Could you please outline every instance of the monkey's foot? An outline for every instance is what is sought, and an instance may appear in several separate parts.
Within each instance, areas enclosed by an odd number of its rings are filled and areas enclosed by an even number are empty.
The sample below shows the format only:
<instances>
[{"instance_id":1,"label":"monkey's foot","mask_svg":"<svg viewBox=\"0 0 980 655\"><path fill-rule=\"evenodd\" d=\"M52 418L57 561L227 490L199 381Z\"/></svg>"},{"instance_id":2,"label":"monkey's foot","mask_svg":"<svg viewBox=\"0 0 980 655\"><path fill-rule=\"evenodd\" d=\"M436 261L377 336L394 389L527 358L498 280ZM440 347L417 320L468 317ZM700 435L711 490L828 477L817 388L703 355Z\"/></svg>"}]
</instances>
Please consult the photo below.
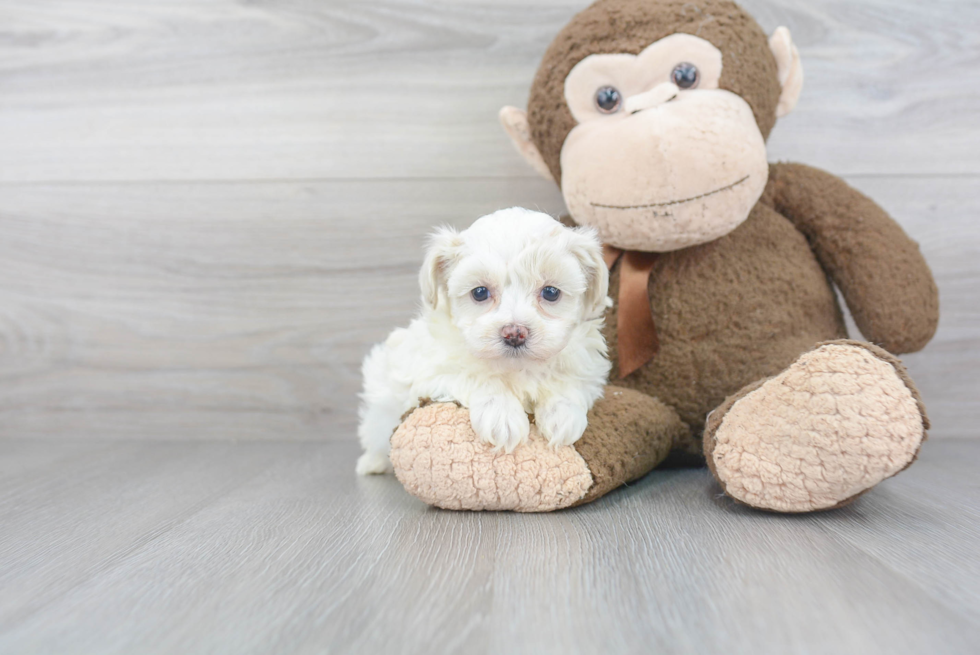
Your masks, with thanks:
<instances>
[{"instance_id":1,"label":"monkey's foot","mask_svg":"<svg viewBox=\"0 0 980 655\"><path fill-rule=\"evenodd\" d=\"M844 340L824 343L806 353L781 374L748 386L727 400L709 416L704 435L705 456L714 475L728 495L745 504L767 510L796 513L835 508L845 504L883 480L900 472L914 461L929 426L919 394L898 358L870 344Z\"/></svg>"},{"instance_id":2,"label":"monkey's foot","mask_svg":"<svg viewBox=\"0 0 980 655\"><path fill-rule=\"evenodd\" d=\"M620 486L645 474L666 457L676 439L689 432L674 411L653 398L631 390L607 387L604 398L598 401L589 414L589 424L582 438L570 446L551 448L532 423L529 440L508 454L495 450L478 439L471 426L468 411L452 403L429 404L413 411L392 436L390 457L397 477L408 491L428 504L455 510L508 510L524 512L545 512L589 502Z\"/></svg>"}]
</instances>

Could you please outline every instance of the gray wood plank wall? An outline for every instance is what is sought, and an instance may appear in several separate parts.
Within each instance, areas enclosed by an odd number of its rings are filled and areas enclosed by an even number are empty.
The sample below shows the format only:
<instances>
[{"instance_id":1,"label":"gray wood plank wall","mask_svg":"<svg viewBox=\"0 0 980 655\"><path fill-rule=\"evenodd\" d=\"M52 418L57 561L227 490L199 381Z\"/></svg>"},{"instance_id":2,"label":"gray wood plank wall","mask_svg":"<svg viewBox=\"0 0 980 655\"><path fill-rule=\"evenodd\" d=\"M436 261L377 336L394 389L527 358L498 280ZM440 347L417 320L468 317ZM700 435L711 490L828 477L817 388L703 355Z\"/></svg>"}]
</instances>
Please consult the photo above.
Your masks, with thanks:
<instances>
[{"instance_id":1,"label":"gray wood plank wall","mask_svg":"<svg viewBox=\"0 0 980 655\"><path fill-rule=\"evenodd\" d=\"M418 301L415 277L425 233L439 222L462 225L495 208L522 204L558 214L563 201L551 184L536 178L512 149L495 121L499 106L525 103L532 74L552 35L587 1L343 2L302 0L135 3L124 0L1 0L0 5L0 437L313 440L352 440L360 359L371 344L408 319ZM938 336L924 352L906 358L930 408L936 436L976 437L980 411L980 226L980 4L971 1L863 0L745 0L765 30L789 26L803 57L807 83L798 109L779 123L770 140L771 160L798 160L833 171L880 202L920 242L941 287L943 316Z\"/></svg>"}]
</instances>

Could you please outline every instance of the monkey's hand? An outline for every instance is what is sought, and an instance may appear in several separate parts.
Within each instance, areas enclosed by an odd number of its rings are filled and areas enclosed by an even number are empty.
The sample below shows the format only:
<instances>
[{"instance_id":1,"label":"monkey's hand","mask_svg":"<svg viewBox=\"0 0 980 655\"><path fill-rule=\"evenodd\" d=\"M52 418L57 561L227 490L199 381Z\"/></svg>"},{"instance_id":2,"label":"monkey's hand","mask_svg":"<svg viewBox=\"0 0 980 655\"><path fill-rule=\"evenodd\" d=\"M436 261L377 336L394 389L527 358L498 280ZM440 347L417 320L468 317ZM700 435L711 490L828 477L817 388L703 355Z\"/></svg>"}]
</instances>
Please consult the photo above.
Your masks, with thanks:
<instances>
[{"instance_id":1,"label":"monkey's hand","mask_svg":"<svg viewBox=\"0 0 980 655\"><path fill-rule=\"evenodd\" d=\"M771 203L775 210L787 218L805 235L821 265L841 291L858 327L867 339L896 354L918 351L932 338L938 323L938 291L930 271L917 245L887 213L870 199L829 173L799 164L782 163L771 165L769 186L763 199Z\"/></svg>"}]
</instances>

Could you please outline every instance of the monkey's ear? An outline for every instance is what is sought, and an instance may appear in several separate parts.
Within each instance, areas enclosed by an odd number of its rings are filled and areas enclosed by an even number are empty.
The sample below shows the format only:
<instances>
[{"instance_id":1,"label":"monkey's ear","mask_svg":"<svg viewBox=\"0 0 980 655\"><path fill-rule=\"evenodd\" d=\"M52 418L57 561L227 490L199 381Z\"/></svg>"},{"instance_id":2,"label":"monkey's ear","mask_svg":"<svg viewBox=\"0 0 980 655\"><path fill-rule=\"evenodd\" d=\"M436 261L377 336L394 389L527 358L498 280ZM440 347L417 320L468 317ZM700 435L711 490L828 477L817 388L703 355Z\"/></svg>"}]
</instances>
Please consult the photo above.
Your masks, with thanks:
<instances>
[{"instance_id":1,"label":"monkey's ear","mask_svg":"<svg viewBox=\"0 0 980 655\"><path fill-rule=\"evenodd\" d=\"M436 230L429 238L429 242L424 262L420 271L419 278L423 305L432 311L437 308L439 297L439 292L446 287L446 277L449 269L457 257L461 244L461 239L457 231L451 227L445 226Z\"/></svg>"},{"instance_id":2,"label":"monkey's ear","mask_svg":"<svg viewBox=\"0 0 980 655\"><path fill-rule=\"evenodd\" d=\"M499 119L504 129L519 152L530 165L544 178L551 181L555 181L546 163L531 138L526 111L510 106L506 106L499 111Z\"/></svg>"},{"instance_id":3,"label":"monkey's ear","mask_svg":"<svg viewBox=\"0 0 980 655\"><path fill-rule=\"evenodd\" d=\"M779 80L782 90L776 110L776 117L780 118L790 113L797 103L802 90L803 80L803 71L798 51L793 42L788 28L781 26L775 30L769 40L770 48L774 55L777 65Z\"/></svg>"}]
</instances>

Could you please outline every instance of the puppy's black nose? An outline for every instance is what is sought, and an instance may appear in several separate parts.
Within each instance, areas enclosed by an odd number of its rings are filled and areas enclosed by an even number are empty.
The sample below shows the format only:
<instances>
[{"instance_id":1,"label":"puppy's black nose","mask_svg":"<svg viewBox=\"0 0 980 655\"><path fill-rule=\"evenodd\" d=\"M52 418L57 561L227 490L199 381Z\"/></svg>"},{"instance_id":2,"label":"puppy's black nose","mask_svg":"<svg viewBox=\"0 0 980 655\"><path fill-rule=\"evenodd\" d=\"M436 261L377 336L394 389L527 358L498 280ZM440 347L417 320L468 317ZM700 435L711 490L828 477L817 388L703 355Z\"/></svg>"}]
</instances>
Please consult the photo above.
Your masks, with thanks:
<instances>
[{"instance_id":1,"label":"puppy's black nose","mask_svg":"<svg viewBox=\"0 0 980 655\"><path fill-rule=\"evenodd\" d=\"M518 347L524 344L528 337L529 332L527 328L521 325L510 324L503 327L501 331L501 335L505 343L513 347Z\"/></svg>"}]
</instances>

